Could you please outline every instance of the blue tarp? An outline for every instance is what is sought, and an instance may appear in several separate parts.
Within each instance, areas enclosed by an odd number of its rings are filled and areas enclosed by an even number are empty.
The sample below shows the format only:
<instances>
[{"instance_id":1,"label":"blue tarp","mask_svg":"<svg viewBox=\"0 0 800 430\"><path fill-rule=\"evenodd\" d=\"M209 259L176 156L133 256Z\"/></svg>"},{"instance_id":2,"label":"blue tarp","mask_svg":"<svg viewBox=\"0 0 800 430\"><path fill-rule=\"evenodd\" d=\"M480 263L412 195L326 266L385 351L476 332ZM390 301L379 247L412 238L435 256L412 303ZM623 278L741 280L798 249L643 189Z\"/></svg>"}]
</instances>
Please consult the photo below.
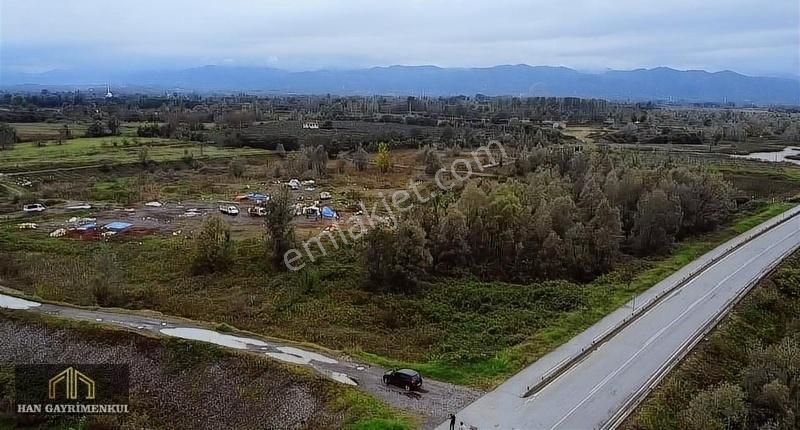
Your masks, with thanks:
<instances>
[{"instance_id":1,"label":"blue tarp","mask_svg":"<svg viewBox=\"0 0 800 430\"><path fill-rule=\"evenodd\" d=\"M328 206L324 206L321 211L321 215L323 218L327 218L331 219L332 218L336 218L337 216L336 212Z\"/></svg>"},{"instance_id":2,"label":"blue tarp","mask_svg":"<svg viewBox=\"0 0 800 430\"><path fill-rule=\"evenodd\" d=\"M132 224L131 223L121 222L112 222L106 225L105 224L104 229L116 232L120 232L123 231L132 226Z\"/></svg>"},{"instance_id":3,"label":"blue tarp","mask_svg":"<svg viewBox=\"0 0 800 430\"><path fill-rule=\"evenodd\" d=\"M251 201L258 203L260 203L268 201L270 197L267 195L262 193L256 192L250 192L245 195L246 198Z\"/></svg>"}]
</instances>

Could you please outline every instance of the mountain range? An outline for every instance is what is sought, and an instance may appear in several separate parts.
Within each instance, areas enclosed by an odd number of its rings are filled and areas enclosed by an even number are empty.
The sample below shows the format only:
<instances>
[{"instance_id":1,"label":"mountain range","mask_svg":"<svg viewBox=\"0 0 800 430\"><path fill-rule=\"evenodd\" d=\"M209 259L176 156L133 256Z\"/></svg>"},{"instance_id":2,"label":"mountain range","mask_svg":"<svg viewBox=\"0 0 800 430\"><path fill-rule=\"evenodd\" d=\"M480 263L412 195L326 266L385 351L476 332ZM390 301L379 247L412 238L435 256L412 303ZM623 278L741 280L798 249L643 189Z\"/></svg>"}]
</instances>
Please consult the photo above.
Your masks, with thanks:
<instances>
[{"instance_id":1,"label":"mountain range","mask_svg":"<svg viewBox=\"0 0 800 430\"><path fill-rule=\"evenodd\" d=\"M724 102L800 105L800 79L748 76L729 71L711 73L699 70L682 71L664 67L623 71L614 70L598 73L587 73L564 67L517 65L503 65L485 68L444 68L433 66L395 66L345 70L287 71L273 68L253 67L207 66L177 70L159 70L128 72L108 72L100 70L58 70L36 74L0 74L0 85L6 87L25 84L55 86L109 84L116 88L125 87L149 88L156 90L191 90L203 92L258 92L355 95L375 94L392 95L493 95L578 97L636 101L651 100L667 100L701 102Z\"/></svg>"}]
</instances>

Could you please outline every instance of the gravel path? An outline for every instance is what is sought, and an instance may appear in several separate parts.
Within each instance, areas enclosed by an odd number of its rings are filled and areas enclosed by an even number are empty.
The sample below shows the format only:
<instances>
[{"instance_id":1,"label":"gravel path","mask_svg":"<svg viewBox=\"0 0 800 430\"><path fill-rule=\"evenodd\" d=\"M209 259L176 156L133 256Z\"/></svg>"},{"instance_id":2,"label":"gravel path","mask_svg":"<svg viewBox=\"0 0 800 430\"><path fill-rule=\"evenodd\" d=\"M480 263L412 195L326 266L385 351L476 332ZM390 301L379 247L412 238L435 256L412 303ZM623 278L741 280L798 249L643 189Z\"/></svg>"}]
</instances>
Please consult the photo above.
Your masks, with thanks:
<instances>
[{"instance_id":1,"label":"gravel path","mask_svg":"<svg viewBox=\"0 0 800 430\"><path fill-rule=\"evenodd\" d=\"M326 377L345 384L354 385L397 408L405 410L422 418L424 428L432 428L443 421L450 413L454 413L481 396L482 392L472 389L425 378L424 389L419 392L406 392L401 388L383 385L382 379L385 369L358 362L347 356L319 351L285 341L244 333L223 333L212 330L197 322L169 316L103 309L95 310L27 301L7 295L0 294L0 307L27 312L35 312L72 320L87 321L119 327L136 332L178 337L214 343L223 347L247 351L265 358L280 360L292 364L310 367ZM0 291L18 295L14 290L0 287Z\"/></svg>"}]
</instances>

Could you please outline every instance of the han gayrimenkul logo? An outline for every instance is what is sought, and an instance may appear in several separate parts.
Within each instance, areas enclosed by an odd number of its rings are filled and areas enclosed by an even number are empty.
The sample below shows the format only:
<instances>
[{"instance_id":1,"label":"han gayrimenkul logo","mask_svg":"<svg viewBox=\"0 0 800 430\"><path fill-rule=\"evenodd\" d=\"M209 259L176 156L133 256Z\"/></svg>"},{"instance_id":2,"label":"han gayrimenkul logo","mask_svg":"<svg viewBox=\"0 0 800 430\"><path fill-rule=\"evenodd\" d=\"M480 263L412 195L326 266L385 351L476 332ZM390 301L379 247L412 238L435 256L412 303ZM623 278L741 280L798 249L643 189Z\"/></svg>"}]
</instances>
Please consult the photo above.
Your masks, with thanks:
<instances>
[{"instance_id":1,"label":"han gayrimenkul logo","mask_svg":"<svg viewBox=\"0 0 800 430\"><path fill-rule=\"evenodd\" d=\"M35 365L15 365L15 386L16 412L20 414L123 414L128 413L129 390L129 373L127 365L107 364L35 364Z\"/></svg>"}]
</instances>

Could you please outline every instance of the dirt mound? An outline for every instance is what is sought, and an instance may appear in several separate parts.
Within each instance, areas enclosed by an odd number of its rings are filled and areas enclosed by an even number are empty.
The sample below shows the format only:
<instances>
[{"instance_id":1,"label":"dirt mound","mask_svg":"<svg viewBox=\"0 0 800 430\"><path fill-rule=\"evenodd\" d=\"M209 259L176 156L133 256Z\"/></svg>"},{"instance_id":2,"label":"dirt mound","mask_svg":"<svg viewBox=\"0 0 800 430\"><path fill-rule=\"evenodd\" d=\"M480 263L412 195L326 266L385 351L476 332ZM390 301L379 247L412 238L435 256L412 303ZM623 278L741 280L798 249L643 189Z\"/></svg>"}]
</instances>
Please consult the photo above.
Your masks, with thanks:
<instances>
[{"instance_id":1,"label":"dirt mound","mask_svg":"<svg viewBox=\"0 0 800 430\"><path fill-rule=\"evenodd\" d=\"M132 414L126 418L125 428L253 429L258 428L340 428L342 416L327 405L326 388L329 382L299 375L280 365L253 357L226 354L205 345L178 340L162 340L147 338L124 332L54 328L6 318L0 322L0 363L116 363L129 365L131 379L130 398ZM10 398L0 398L0 423L15 419ZM13 393L13 386L3 387L10 379L0 377L0 393ZM10 365L2 365L0 369L0 376L14 373ZM91 418L103 423L117 418ZM28 416L25 425L35 425Z\"/></svg>"}]
</instances>

